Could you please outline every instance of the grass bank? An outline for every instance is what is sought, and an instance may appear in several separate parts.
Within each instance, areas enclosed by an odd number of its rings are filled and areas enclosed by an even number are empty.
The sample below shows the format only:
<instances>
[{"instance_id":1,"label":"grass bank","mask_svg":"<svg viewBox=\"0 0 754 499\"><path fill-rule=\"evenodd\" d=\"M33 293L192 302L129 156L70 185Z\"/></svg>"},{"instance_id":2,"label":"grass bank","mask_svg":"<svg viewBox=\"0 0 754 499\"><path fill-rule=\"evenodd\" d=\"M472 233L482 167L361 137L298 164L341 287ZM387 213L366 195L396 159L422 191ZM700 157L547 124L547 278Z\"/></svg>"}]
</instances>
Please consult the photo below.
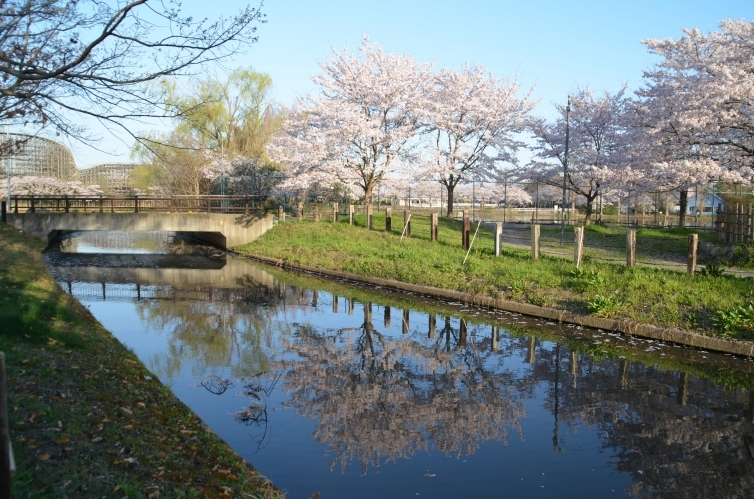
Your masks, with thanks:
<instances>
[{"instance_id":1,"label":"grass bank","mask_svg":"<svg viewBox=\"0 0 754 499\"><path fill-rule=\"evenodd\" d=\"M13 483L13 498L86 497L146 498L187 497L235 498L240 497L283 497L274 487L236 454L150 373L138 359L98 323L84 307L61 291L50 276L41 259L42 243L27 237L8 225L0 225L0 349L6 353L10 434L18 471Z\"/></svg>"},{"instance_id":2,"label":"grass bank","mask_svg":"<svg viewBox=\"0 0 754 499\"><path fill-rule=\"evenodd\" d=\"M453 220L441 218L438 242L429 242L429 226L425 219L419 218L412 222L411 238L401 238L402 220L401 216L393 221L394 230L389 233L382 230L365 230L363 216L354 227L344 223L287 222L278 225L257 241L235 248L239 252L276 258L296 264L395 280L561 309L576 313L636 321L661 326L676 327L708 334L744 340L754 340L754 311L752 303L753 280L727 275L698 274L690 277L684 273L660 268L634 267L585 259L581 269L576 269L569 259L544 255L536 261L532 260L529 251L506 246L499 258L494 257L493 240L489 230L481 229L465 264L462 263L466 254L460 247L459 223ZM685 236L669 233L667 245L678 245L674 240ZM375 227L384 227L384 221L377 220Z\"/></svg>"}]
</instances>

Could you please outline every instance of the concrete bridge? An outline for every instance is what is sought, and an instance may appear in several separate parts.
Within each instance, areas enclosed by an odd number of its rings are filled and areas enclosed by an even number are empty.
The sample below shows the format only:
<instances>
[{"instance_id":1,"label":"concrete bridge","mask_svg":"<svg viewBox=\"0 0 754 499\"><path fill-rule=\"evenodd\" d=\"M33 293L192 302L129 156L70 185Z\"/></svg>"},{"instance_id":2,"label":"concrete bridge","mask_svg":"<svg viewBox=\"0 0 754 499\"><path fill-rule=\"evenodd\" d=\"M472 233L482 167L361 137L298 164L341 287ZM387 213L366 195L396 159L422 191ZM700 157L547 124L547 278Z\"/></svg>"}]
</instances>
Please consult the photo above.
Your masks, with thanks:
<instances>
[{"instance_id":1,"label":"concrete bridge","mask_svg":"<svg viewBox=\"0 0 754 499\"><path fill-rule=\"evenodd\" d=\"M145 213L67 212L37 211L24 213L7 213L7 222L30 235L50 243L62 235L73 232L86 231L142 231L146 232L163 231L177 232L221 248L228 248L255 240L265 232L273 227L274 216L260 213L171 213L149 212Z\"/></svg>"}]
</instances>

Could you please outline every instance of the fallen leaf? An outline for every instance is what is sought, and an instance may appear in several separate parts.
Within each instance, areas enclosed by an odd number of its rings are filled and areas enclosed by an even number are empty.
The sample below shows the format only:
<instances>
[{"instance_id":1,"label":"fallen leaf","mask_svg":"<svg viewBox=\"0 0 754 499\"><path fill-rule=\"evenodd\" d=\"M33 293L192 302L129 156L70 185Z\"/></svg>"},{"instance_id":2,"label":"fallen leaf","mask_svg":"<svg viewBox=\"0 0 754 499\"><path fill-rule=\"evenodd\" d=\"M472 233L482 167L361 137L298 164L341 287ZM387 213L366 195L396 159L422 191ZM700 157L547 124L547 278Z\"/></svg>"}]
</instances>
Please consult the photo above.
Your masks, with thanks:
<instances>
[{"instance_id":1,"label":"fallen leaf","mask_svg":"<svg viewBox=\"0 0 754 499\"><path fill-rule=\"evenodd\" d=\"M42 461L46 461L50 458L49 454L43 454L39 456L39 460Z\"/></svg>"},{"instance_id":2,"label":"fallen leaf","mask_svg":"<svg viewBox=\"0 0 754 499\"><path fill-rule=\"evenodd\" d=\"M96 443L101 441L104 439L101 437L96 437L92 439L91 442Z\"/></svg>"},{"instance_id":3,"label":"fallen leaf","mask_svg":"<svg viewBox=\"0 0 754 499\"><path fill-rule=\"evenodd\" d=\"M180 430L181 435L182 434L189 435L193 435L197 433L196 431L186 430Z\"/></svg>"},{"instance_id":4,"label":"fallen leaf","mask_svg":"<svg viewBox=\"0 0 754 499\"><path fill-rule=\"evenodd\" d=\"M63 444L69 442L70 438L67 436L61 436L60 438L56 440L56 443L59 444Z\"/></svg>"},{"instance_id":5,"label":"fallen leaf","mask_svg":"<svg viewBox=\"0 0 754 499\"><path fill-rule=\"evenodd\" d=\"M152 499L156 499L160 497L160 493L159 491L155 491L148 495L148 498Z\"/></svg>"},{"instance_id":6,"label":"fallen leaf","mask_svg":"<svg viewBox=\"0 0 754 499\"><path fill-rule=\"evenodd\" d=\"M133 425L126 425L122 427L124 428L122 429L127 430L131 430L133 427Z\"/></svg>"},{"instance_id":7,"label":"fallen leaf","mask_svg":"<svg viewBox=\"0 0 754 499\"><path fill-rule=\"evenodd\" d=\"M141 408L145 408L146 406L147 405L143 402L137 402L137 404L136 405Z\"/></svg>"},{"instance_id":8,"label":"fallen leaf","mask_svg":"<svg viewBox=\"0 0 754 499\"><path fill-rule=\"evenodd\" d=\"M118 485L114 488L113 492L118 492L122 487L122 485Z\"/></svg>"},{"instance_id":9,"label":"fallen leaf","mask_svg":"<svg viewBox=\"0 0 754 499\"><path fill-rule=\"evenodd\" d=\"M57 425L60 428L64 427L63 426L62 421L58 420Z\"/></svg>"},{"instance_id":10,"label":"fallen leaf","mask_svg":"<svg viewBox=\"0 0 754 499\"><path fill-rule=\"evenodd\" d=\"M216 472L222 475L230 475L231 471L232 470L224 470L220 469Z\"/></svg>"},{"instance_id":11,"label":"fallen leaf","mask_svg":"<svg viewBox=\"0 0 754 499\"><path fill-rule=\"evenodd\" d=\"M124 407L120 407L121 410L128 415L133 415L133 411L131 409Z\"/></svg>"}]
</instances>

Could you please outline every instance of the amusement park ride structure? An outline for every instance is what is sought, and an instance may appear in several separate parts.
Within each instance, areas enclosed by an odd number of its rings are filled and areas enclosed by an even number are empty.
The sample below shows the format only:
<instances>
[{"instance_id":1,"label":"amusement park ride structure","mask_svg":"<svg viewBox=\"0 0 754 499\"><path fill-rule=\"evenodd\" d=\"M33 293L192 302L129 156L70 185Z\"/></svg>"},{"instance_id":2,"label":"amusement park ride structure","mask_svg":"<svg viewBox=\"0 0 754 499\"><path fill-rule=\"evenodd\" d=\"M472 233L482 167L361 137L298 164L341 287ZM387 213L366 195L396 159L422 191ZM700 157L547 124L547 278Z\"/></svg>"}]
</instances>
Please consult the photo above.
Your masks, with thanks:
<instances>
[{"instance_id":1,"label":"amusement park ride structure","mask_svg":"<svg viewBox=\"0 0 754 499\"><path fill-rule=\"evenodd\" d=\"M6 159L0 162L0 178L5 179L8 172L13 176L35 176L53 178L64 182L71 181L78 181L85 185L98 185L105 193L117 195L127 195L132 191L131 174L137 164L121 163L101 164L90 168L78 169L71 152L64 144L48 138L18 133L5 133L0 136L0 141L7 143L12 141L11 151Z\"/></svg>"}]
</instances>

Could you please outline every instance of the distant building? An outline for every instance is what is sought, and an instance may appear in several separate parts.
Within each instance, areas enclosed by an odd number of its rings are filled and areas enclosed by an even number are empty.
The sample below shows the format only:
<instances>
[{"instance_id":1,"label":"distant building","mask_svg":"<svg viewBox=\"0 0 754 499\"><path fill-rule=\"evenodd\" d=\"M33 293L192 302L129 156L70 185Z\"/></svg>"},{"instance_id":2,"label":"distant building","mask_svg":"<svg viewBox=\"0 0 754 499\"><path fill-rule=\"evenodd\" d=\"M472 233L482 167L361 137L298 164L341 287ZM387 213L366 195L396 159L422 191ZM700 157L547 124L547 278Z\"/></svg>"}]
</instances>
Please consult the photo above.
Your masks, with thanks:
<instances>
[{"instance_id":1,"label":"distant building","mask_svg":"<svg viewBox=\"0 0 754 499\"><path fill-rule=\"evenodd\" d=\"M702 204L700 208L699 204L698 204L696 195L689 196L687 206L687 214L693 215L697 214L697 210L699 209L701 214L714 214L719 204L720 206L721 204L724 210L725 203L722 198L712 192L706 192L703 196L700 194Z\"/></svg>"}]
</instances>

